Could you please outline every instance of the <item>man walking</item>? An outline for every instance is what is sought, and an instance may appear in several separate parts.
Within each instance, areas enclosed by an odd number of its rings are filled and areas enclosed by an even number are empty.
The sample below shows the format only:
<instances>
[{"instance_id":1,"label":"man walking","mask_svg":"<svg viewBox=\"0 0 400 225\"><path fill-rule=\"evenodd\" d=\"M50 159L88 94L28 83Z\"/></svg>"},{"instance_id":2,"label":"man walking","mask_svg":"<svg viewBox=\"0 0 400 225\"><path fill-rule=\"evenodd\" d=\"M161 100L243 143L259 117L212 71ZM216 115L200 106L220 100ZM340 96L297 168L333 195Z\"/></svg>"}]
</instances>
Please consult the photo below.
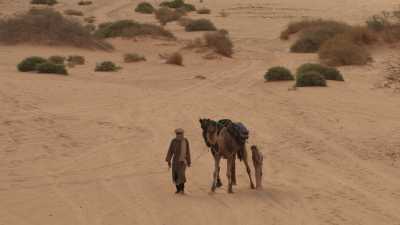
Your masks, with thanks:
<instances>
[{"instance_id":1,"label":"man walking","mask_svg":"<svg viewBox=\"0 0 400 225\"><path fill-rule=\"evenodd\" d=\"M263 161L263 156L256 145L252 145L251 147L253 164L255 169L256 187L256 189L261 189L262 187L262 177L263 171L262 173Z\"/></svg>"},{"instance_id":2,"label":"man walking","mask_svg":"<svg viewBox=\"0 0 400 225\"><path fill-rule=\"evenodd\" d=\"M168 163L169 168L171 168L171 159L172 161L172 179L176 186L176 193L184 194L184 190L185 186L186 178L185 174L186 168L191 166L191 162L189 142L184 136L184 130L180 128L175 130L176 136L171 142L169 148L166 158L166 162Z\"/></svg>"}]
</instances>

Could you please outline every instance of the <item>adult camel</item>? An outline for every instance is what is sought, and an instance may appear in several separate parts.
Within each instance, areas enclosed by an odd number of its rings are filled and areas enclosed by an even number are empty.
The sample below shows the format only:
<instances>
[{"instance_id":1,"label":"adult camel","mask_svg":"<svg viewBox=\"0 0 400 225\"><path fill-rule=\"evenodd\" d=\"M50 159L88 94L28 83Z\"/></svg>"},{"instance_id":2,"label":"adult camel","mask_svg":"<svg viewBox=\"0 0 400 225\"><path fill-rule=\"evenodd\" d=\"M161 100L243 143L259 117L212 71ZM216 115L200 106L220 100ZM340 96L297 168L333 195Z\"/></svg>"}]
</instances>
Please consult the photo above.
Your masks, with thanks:
<instances>
[{"instance_id":1,"label":"adult camel","mask_svg":"<svg viewBox=\"0 0 400 225\"><path fill-rule=\"evenodd\" d=\"M214 149L214 161L215 161L211 191L214 193L217 187L218 176L220 168L220 162L222 158L227 160L228 193L233 193L233 189L232 170L234 163L236 154L244 163L249 177L250 183L250 188L255 189L254 184L252 179L250 167L249 166L247 153L245 143L240 143L235 136L234 136L228 131L233 127L233 123L227 125L222 127L215 121L208 119L200 119L200 124L203 131L203 137L205 138L206 144L212 146Z\"/></svg>"}]
</instances>

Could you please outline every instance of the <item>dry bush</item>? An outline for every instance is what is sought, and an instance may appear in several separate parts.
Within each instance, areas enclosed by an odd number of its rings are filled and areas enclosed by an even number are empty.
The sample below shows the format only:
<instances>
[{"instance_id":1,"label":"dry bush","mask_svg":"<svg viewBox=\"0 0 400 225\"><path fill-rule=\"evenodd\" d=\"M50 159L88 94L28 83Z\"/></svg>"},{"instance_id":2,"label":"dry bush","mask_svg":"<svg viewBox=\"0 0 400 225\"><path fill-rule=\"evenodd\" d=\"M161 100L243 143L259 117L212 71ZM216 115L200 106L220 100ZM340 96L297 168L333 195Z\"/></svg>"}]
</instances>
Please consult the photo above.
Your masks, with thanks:
<instances>
[{"instance_id":1,"label":"dry bush","mask_svg":"<svg viewBox=\"0 0 400 225\"><path fill-rule=\"evenodd\" d=\"M183 66L183 57L179 52L175 52L177 53L174 53L168 56L167 60L166 58L166 63L169 64L177 65L182 66Z\"/></svg>"},{"instance_id":2,"label":"dry bush","mask_svg":"<svg viewBox=\"0 0 400 225\"><path fill-rule=\"evenodd\" d=\"M162 27L156 25L139 23L135 21L131 20L121 20L116 22L108 23L104 23L99 25L98 29L95 33L95 36L101 38L109 38L118 37L133 38L139 36L164 37L164 38L173 39L174 35L170 32Z\"/></svg>"},{"instance_id":3,"label":"dry bush","mask_svg":"<svg viewBox=\"0 0 400 225\"><path fill-rule=\"evenodd\" d=\"M142 55L140 55L136 53L131 53L133 54L125 54L124 57L124 62L127 63L135 62L146 61L146 58Z\"/></svg>"},{"instance_id":4,"label":"dry bush","mask_svg":"<svg viewBox=\"0 0 400 225\"><path fill-rule=\"evenodd\" d=\"M66 18L58 12L54 11L51 9L31 9L30 11L24 14L16 16L12 18L0 20L0 42L7 44L32 43L35 44L62 45L86 48L94 48L107 50L111 50L112 46L105 42L93 37L89 31L77 21Z\"/></svg>"},{"instance_id":5,"label":"dry bush","mask_svg":"<svg viewBox=\"0 0 400 225\"><path fill-rule=\"evenodd\" d=\"M207 8L200 8L202 9L198 9L197 12L199 14L210 14L211 12L211 10Z\"/></svg>"},{"instance_id":6,"label":"dry bush","mask_svg":"<svg viewBox=\"0 0 400 225\"><path fill-rule=\"evenodd\" d=\"M317 52L323 43L336 35L347 32L347 31L351 30L351 27L345 24L341 23L336 23L333 21L326 21L326 23L319 24L314 26L309 26L302 29L299 39L291 46L291 51L299 53L308 53Z\"/></svg>"},{"instance_id":7,"label":"dry bush","mask_svg":"<svg viewBox=\"0 0 400 225\"><path fill-rule=\"evenodd\" d=\"M230 38L228 33L224 30L220 30L220 31L206 33L204 36L205 42L207 47L214 49L216 53L229 57L230 57L234 54L233 47L233 43Z\"/></svg>"},{"instance_id":8,"label":"dry bush","mask_svg":"<svg viewBox=\"0 0 400 225\"><path fill-rule=\"evenodd\" d=\"M72 56L68 56L67 60L69 68L70 67L74 67L76 65L84 65L85 63L85 58L83 56L75 55L70 55Z\"/></svg>"},{"instance_id":9,"label":"dry bush","mask_svg":"<svg viewBox=\"0 0 400 225\"><path fill-rule=\"evenodd\" d=\"M68 75L68 73L65 67L66 66L62 64L58 64L50 62L44 62L46 63L39 64L36 68L37 72L40 73L51 74Z\"/></svg>"},{"instance_id":10,"label":"dry bush","mask_svg":"<svg viewBox=\"0 0 400 225\"><path fill-rule=\"evenodd\" d=\"M67 9L69 10L65 10L64 13L64 14L74 16L83 16L83 12L78 10L72 9Z\"/></svg>"},{"instance_id":11,"label":"dry bush","mask_svg":"<svg viewBox=\"0 0 400 225\"><path fill-rule=\"evenodd\" d=\"M304 20L290 23L287 28L283 31L281 33L280 38L283 40L288 40L290 36L291 35L297 33L306 29L311 28L321 27L327 31L325 32L336 33L339 31L348 29L350 27L347 24L335 21L318 19L319 20Z\"/></svg>"},{"instance_id":12,"label":"dry bush","mask_svg":"<svg viewBox=\"0 0 400 225\"><path fill-rule=\"evenodd\" d=\"M353 27L348 31L343 34L345 36L354 43L360 45L370 45L375 43L378 41L378 37L376 33L374 32L373 32L366 27L358 26L354 26L356 27Z\"/></svg>"},{"instance_id":13,"label":"dry bush","mask_svg":"<svg viewBox=\"0 0 400 225\"><path fill-rule=\"evenodd\" d=\"M385 76L385 80L382 87L391 88L396 91L400 91L400 57L397 53L396 55L398 55L393 57L386 62L385 69L386 74Z\"/></svg>"},{"instance_id":14,"label":"dry bush","mask_svg":"<svg viewBox=\"0 0 400 225\"><path fill-rule=\"evenodd\" d=\"M193 20L188 23L185 28L185 30L189 32L198 31L213 31L217 30L215 26L210 20L204 19L196 19L198 20Z\"/></svg>"},{"instance_id":15,"label":"dry bush","mask_svg":"<svg viewBox=\"0 0 400 225\"><path fill-rule=\"evenodd\" d=\"M167 23L179 20L183 15L184 17L184 13L178 10L172 9L165 7L163 7L155 11L155 16L162 26L165 26Z\"/></svg>"},{"instance_id":16,"label":"dry bush","mask_svg":"<svg viewBox=\"0 0 400 225\"><path fill-rule=\"evenodd\" d=\"M170 1L165 1L161 2L160 6L162 7L166 7L176 9L180 9L186 11L184 12L188 12L195 11L196 9L194 5L185 3L184 0L174 0Z\"/></svg>"},{"instance_id":17,"label":"dry bush","mask_svg":"<svg viewBox=\"0 0 400 225\"><path fill-rule=\"evenodd\" d=\"M319 57L322 62L330 66L355 65L364 65L371 61L371 57L369 53L365 47L355 44L344 35L338 35L333 38L325 42L321 47L319 53Z\"/></svg>"},{"instance_id":18,"label":"dry bush","mask_svg":"<svg viewBox=\"0 0 400 225\"><path fill-rule=\"evenodd\" d=\"M178 23L179 25L185 27L190 23L192 22L192 19L188 17L184 17L184 16L180 18L179 17Z\"/></svg>"},{"instance_id":19,"label":"dry bush","mask_svg":"<svg viewBox=\"0 0 400 225\"><path fill-rule=\"evenodd\" d=\"M104 62L97 63L95 69L96 72L115 72L121 69L122 68L118 66L114 63L110 61L102 61Z\"/></svg>"},{"instance_id":20,"label":"dry bush","mask_svg":"<svg viewBox=\"0 0 400 225\"><path fill-rule=\"evenodd\" d=\"M31 4L39 4L50 5L50 6L54 5L58 3L57 0L31 0Z\"/></svg>"}]
</instances>

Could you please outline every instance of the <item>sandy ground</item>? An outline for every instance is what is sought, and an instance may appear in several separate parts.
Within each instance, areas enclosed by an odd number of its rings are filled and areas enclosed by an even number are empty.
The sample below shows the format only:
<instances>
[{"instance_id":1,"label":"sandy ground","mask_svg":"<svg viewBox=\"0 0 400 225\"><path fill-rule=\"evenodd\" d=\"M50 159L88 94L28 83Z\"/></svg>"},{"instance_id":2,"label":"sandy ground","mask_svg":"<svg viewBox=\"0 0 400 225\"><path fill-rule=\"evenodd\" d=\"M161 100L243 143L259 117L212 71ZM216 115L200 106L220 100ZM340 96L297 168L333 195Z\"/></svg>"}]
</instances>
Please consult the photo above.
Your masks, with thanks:
<instances>
[{"instance_id":1,"label":"sandy ground","mask_svg":"<svg viewBox=\"0 0 400 225\"><path fill-rule=\"evenodd\" d=\"M288 90L292 83L263 83L263 75L270 66L281 65L294 69L303 62L316 62L317 56L310 54L289 54L288 49L289 43L278 40L279 33L289 21L307 17L333 18L355 24L360 23L374 13L393 8L399 1L391 0L313 0L252 1L248 0L207 0L203 3L193 2L198 6L205 5L213 10L212 15L194 16L210 18L221 28L229 30L236 46L236 53L233 59L222 58L213 60L202 59L202 54L184 49L184 68L163 64L157 54L178 50L183 46L182 41L202 34L186 34L182 28L174 24L166 26L179 36L180 42L169 42L158 40L112 40L117 50L109 53L71 48L27 46L0 46L0 225L144 225L219 225L223 224L242 225L274 224L279 225L400 225L400 162L389 155L400 154L400 95L386 89L376 88L383 78L383 62L399 49L387 48L374 50L375 63L367 66L339 68L345 75L346 82L329 82L327 88L302 88L295 91ZM243 165L238 166L238 184L233 195L227 194L225 186L213 195L209 194L213 161L203 142L198 122L199 117L228 118L245 123L251 131L251 144L259 144L265 156L265 189L260 191L250 190ZM185 128L192 147L193 166L188 172L187 196L176 196L164 159L167 147L176 127ZM85 56L89 63L71 69L68 77L19 73L14 66L24 57L34 55L49 56L55 54L80 54ZM98 22L128 18L155 23L154 17L133 13L137 1L121 0L94 0L94 6L77 7L77 0L61 0L56 9L80 8L89 16L96 16ZM1 15L6 16L29 8L28 1L18 0L6 1L0 2ZM95 63L102 60L114 60L124 69L116 73L93 73ZM128 52L140 52L148 58L147 63L123 64L122 55ZM222 9L230 15L224 19L218 15ZM206 76L206 80L194 79L198 75ZM225 161L221 176L225 182Z\"/></svg>"}]
</instances>

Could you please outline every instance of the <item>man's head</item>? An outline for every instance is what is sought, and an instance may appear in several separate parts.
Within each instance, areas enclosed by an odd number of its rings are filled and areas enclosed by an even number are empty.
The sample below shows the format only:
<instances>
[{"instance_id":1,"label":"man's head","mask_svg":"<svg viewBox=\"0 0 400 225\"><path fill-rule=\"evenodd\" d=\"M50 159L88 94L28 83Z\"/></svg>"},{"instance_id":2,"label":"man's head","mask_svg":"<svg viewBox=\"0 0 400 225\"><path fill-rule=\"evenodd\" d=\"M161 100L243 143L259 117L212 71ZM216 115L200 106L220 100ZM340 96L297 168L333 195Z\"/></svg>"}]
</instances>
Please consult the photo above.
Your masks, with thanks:
<instances>
[{"instance_id":1,"label":"man's head","mask_svg":"<svg viewBox=\"0 0 400 225\"><path fill-rule=\"evenodd\" d=\"M181 128L179 128L175 130L176 137L179 138L183 138L184 136L184 130Z\"/></svg>"}]
</instances>

